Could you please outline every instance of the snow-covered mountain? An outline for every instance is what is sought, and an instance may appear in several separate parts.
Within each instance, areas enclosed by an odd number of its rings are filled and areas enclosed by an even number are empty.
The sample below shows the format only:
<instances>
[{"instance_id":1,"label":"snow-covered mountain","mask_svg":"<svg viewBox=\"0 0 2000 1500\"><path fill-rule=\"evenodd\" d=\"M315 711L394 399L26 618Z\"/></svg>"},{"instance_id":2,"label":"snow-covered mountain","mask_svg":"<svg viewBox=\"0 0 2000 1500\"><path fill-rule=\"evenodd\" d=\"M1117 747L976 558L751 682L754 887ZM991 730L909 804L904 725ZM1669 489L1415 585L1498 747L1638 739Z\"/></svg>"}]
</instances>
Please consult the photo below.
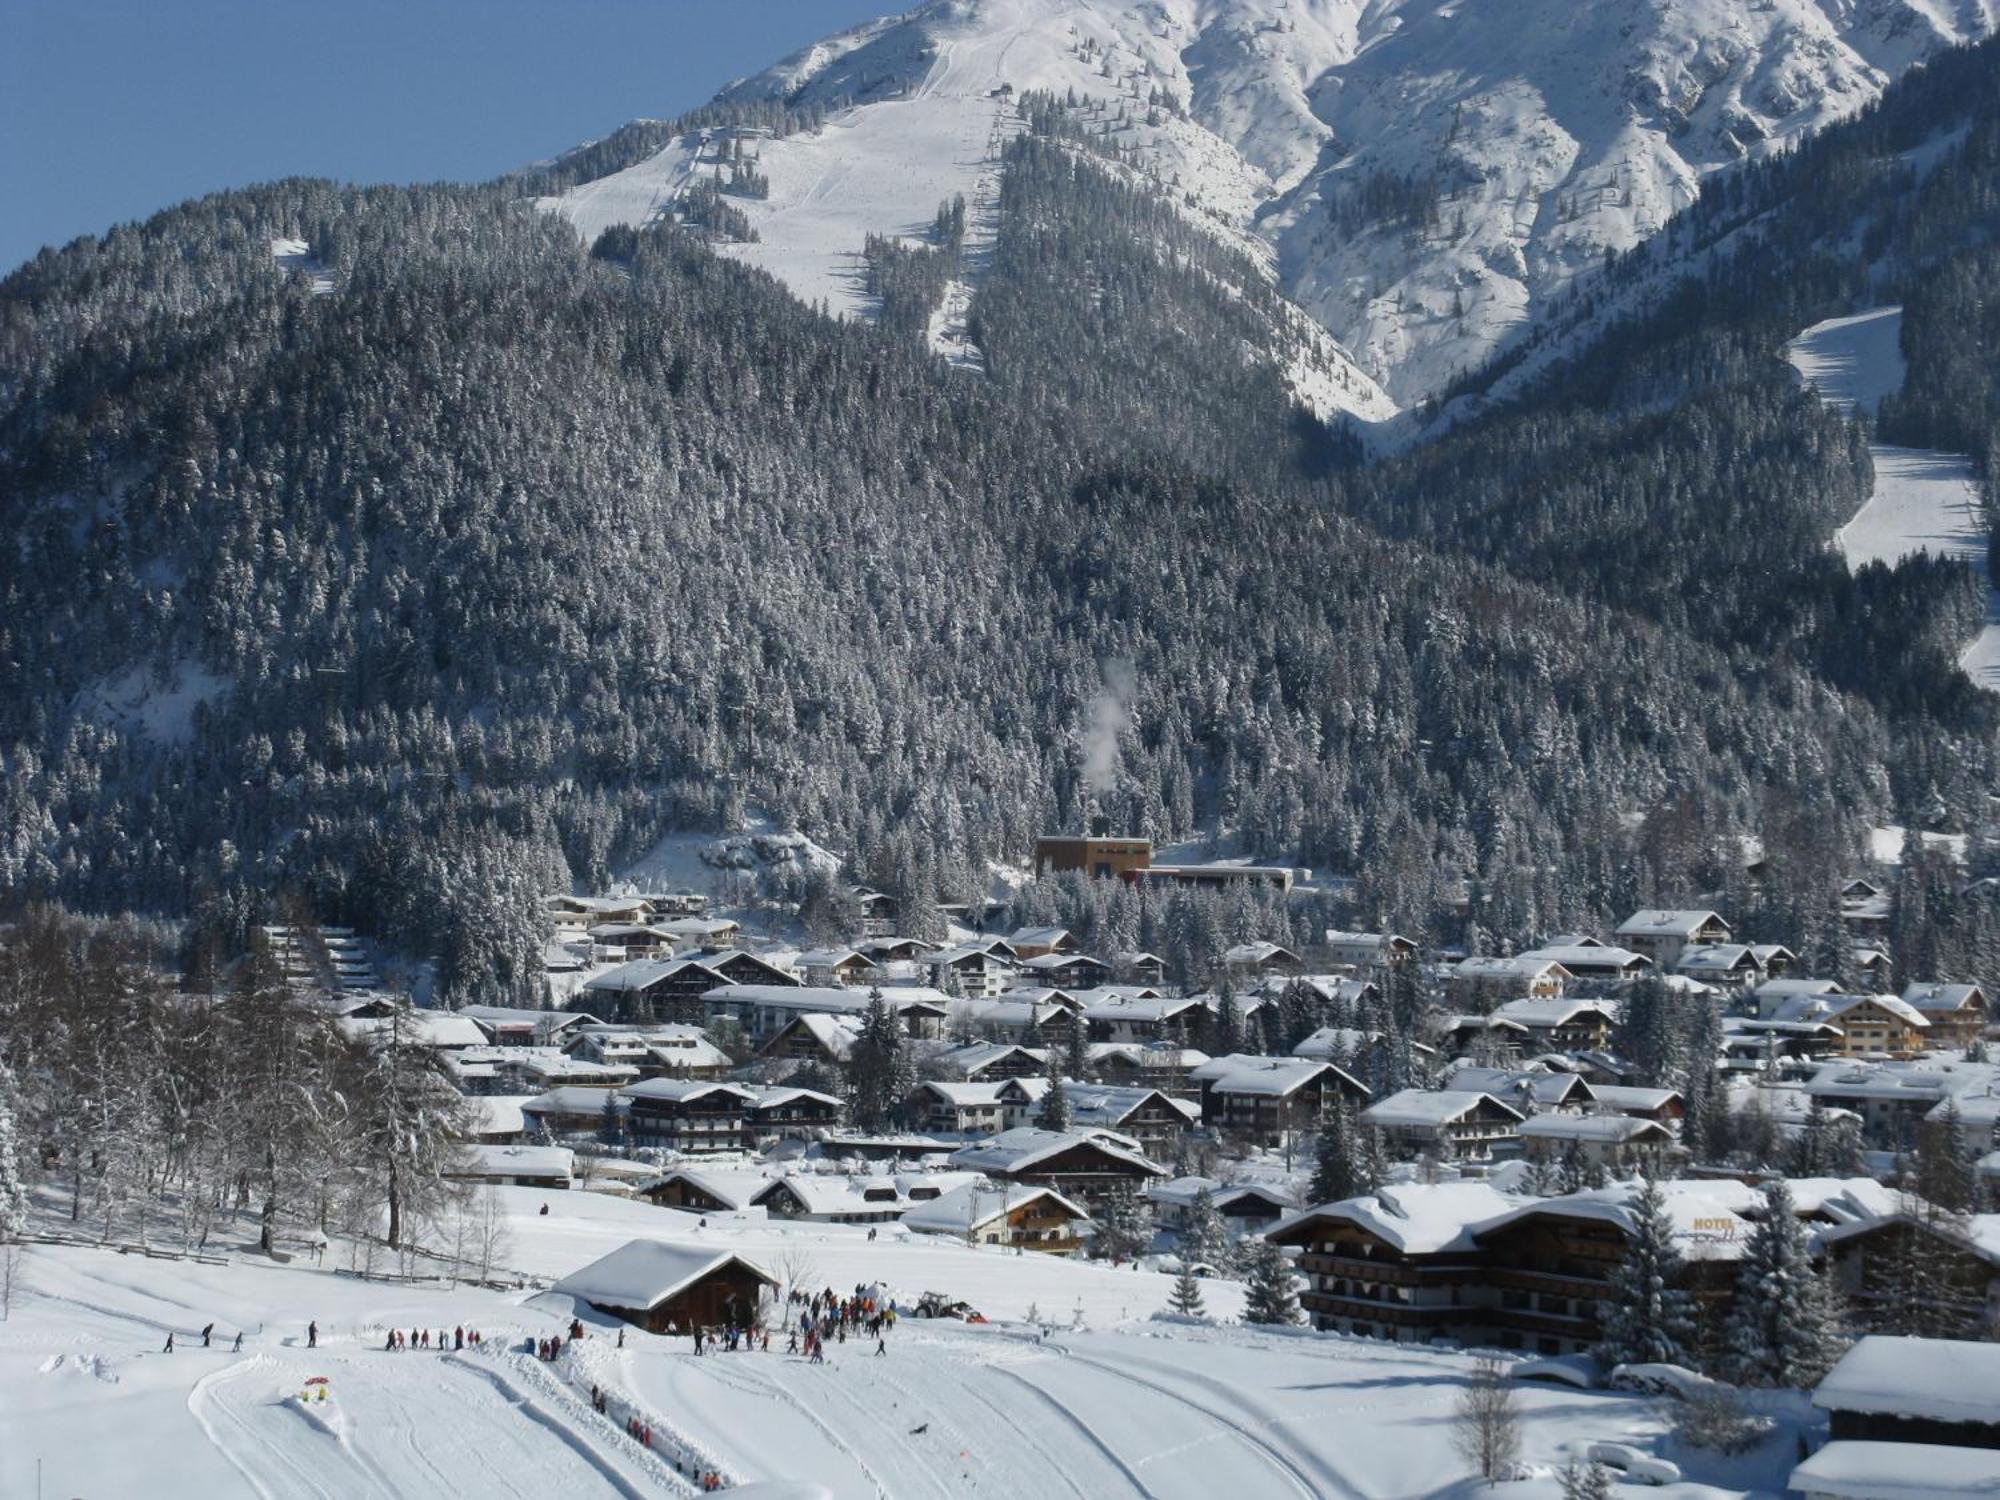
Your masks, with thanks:
<instances>
[{"instance_id":1,"label":"snow-covered mountain","mask_svg":"<svg viewBox=\"0 0 2000 1500\"><path fill-rule=\"evenodd\" d=\"M1864 107L1894 75L1940 48L1990 34L2000 14L1997 0L936 0L831 38L723 91L724 100L775 99L830 108L826 128L760 144L770 197L742 203L760 238L728 252L772 271L807 299L850 314L868 311L858 252L868 232L917 236L945 199L963 193L971 209L971 274L992 234L998 150L1017 123L1013 101L1032 88L1070 96L1189 212L1255 252L1294 301L1339 345L1309 338L1284 355L1316 404L1379 419L1491 357L1579 272L1644 239L1698 192L1705 176ZM682 138L644 161L550 201L585 231L652 218L714 162L713 146ZM955 352L949 317L933 330L940 349Z\"/></svg>"}]
</instances>

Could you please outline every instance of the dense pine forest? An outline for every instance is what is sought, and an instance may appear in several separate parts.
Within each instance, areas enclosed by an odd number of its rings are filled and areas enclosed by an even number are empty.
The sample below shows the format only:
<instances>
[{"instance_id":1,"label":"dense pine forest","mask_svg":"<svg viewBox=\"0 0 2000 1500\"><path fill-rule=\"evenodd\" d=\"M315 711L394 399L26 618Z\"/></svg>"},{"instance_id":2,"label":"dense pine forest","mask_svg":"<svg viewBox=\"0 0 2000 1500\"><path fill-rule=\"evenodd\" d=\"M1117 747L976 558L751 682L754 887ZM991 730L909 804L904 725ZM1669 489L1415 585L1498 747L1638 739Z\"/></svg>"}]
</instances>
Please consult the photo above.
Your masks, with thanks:
<instances>
[{"instance_id":1,"label":"dense pine forest","mask_svg":"<svg viewBox=\"0 0 2000 1500\"><path fill-rule=\"evenodd\" d=\"M453 999L533 993L544 891L599 883L668 830L732 827L753 809L804 830L921 899L965 899L1040 832L1105 820L1165 840L1202 836L1358 879L1357 916L1451 939L1461 893L1486 932L1521 937L1737 880L1746 833L1785 871L1766 900L1804 913L1854 860L1871 819L1966 827L1991 781L1993 712L1952 665L1981 603L1970 580L1923 562L1849 577L1825 539L1866 493L1863 436L1791 386L1776 347L1807 322L1881 289L1910 297L1910 330L1952 328L1913 353L1910 395L1882 424L1993 442L1993 325L1963 315L1992 259L1993 47L1916 74L1866 118L1708 198L1669 243L1713 248L1739 217L1761 220L1756 254L1727 256L1446 439L1384 464L1293 407L1268 349L1286 310L1253 268L1139 187L1049 103L1007 152L997 246L972 305L984 376L944 367L917 338L957 256L963 210L940 204L935 263L882 253L883 327L832 322L680 226L616 232L587 247L523 196L617 163L656 132L569 159L533 183L363 190L303 179L209 197L41 256L0 284L0 511L19 558L0 578L0 889L105 909L131 905L238 932L280 891L426 957ZM1088 763L1083 739L1113 680L1123 729L1111 771ZM1865 256L1824 248L1859 199L1883 204ZM1960 143L1922 178L1894 155L1972 116ZM272 259L273 238L304 239L332 291ZM1606 269L1593 296L1662 272L1634 259Z\"/></svg>"}]
</instances>

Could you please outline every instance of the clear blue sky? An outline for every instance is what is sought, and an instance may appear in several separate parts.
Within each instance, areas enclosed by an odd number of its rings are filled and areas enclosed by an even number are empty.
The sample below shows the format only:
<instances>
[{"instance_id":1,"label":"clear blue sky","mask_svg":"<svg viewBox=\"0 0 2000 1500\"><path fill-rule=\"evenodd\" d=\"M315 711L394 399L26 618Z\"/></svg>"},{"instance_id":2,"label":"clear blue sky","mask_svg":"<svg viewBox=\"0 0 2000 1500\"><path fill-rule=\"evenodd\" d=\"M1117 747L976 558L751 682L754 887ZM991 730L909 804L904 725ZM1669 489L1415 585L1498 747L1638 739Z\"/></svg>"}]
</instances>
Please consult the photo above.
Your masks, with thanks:
<instances>
[{"instance_id":1,"label":"clear blue sky","mask_svg":"<svg viewBox=\"0 0 2000 1500\"><path fill-rule=\"evenodd\" d=\"M321 0L0 0L0 275L38 250L208 191L294 174L364 181L478 180L552 155L639 116L667 116L706 100L724 83L866 17L908 8L912 0Z\"/></svg>"}]
</instances>

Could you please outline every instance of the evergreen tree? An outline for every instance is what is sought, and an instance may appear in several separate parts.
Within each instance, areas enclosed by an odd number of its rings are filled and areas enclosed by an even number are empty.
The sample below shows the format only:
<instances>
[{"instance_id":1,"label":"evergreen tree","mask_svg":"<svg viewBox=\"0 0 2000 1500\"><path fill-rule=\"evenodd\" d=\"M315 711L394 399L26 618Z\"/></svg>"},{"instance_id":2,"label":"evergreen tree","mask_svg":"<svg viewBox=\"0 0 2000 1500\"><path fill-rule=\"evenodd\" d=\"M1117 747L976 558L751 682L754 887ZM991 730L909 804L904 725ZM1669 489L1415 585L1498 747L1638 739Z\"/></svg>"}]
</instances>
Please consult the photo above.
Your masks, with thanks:
<instances>
[{"instance_id":1,"label":"evergreen tree","mask_svg":"<svg viewBox=\"0 0 2000 1500\"><path fill-rule=\"evenodd\" d=\"M619 1108L615 1090L607 1090L600 1116L597 1137L600 1144L615 1149L623 1144L623 1120Z\"/></svg>"},{"instance_id":2,"label":"evergreen tree","mask_svg":"<svg viewBox=\"0 0 2000 1500\"><path fill-rule=\"evenodd\" d=\"M1349 1108L1342 1102L1334 1106L1322 1120L1318 1135L1313 1176L1310 1190L1312 1203L1319 1204L1340 1201L1363 1192L1361 1166L1357 1158L1354 1139L1356 1126Z\"/></svg>"},{"instance_id":3,"label":"evergreen tree","mask_svg":"<svg viewBox=\"0 0 2000 1500\"><path fill-rule=\"evenodd\" d=\"M1075 1081L1084 1082L1090 1079L1088 1028L1084 1020L1079 1016L1073 1018L1065 1042L1065 1052L1068 1076Z\"/></svg>"},{"instance_id":4,"label":"evergreen tree","mask_svg":"<svg viewBox=\"0 0 2000 1500\"><path fill-rule=\"evenodd\" d=\"M1914 1189L1919 1197L1952 1214L1970 1213L1976 1205L1978 1182L1975 1156L1967 1147L1962 1115L1956 1097L1948 1097L1933 1118L1926 1118L1919 1128Z\"/></svg>"},{"instance_id":5,"label":"evergreen tree","mask_svg":"<svg viewBox=\"0 0 2000 1500\"><path fill-rule=\"evenodd\" d=\"M855 1125L862 1130L880 1130L899 1120L906 1097L915 1084L905 1029L879 988L871 989L860 1028L850 1052L848 1066L851 1112Z\"/></svg>"},{"instance_id":6,"label":"evergreen tree","mask_svg":"<svg viewBox=\"0 0 2000 1500\"><path fill-rule=\"evenodd\" d=\"M1098 1256L1118 1263L1135 1258L1144 1252L1151 1237L1150 1225L1136 1190L1129 1184L1121 1184L1108 1195L1098 1216L1093 1249Z\"/></svg>"},{"instance_id":7,"label":"evergreen tree","mask_svg":"<svg viewBox=\"0 0 2000 1500\"><path fill-rule=\"evenodd\" d=\"M1730 1379L1745 1385L1811 1388L1839 1357L1842 1346L1837 1304L1827 1283L1813 1265L1808 1241L1787 1182L1780 1177L1766 1185L1761 1213L1748 1238L1738 1272L1735 1299L1725 1330L1725 1365Z\"/></svg>"},{"instance_id":8,"label":"evergreen tree","mask_svg":"<svg viewBox=\"0 0 2000 1500\"><path fill-rule=\"evenodd\" d=\"M1245 1322L1262 1325L1291 1325L1299 1322L1300 1314L1295 1289L1296 1273L1290 1260L1279 1245L1260 1237L1251 1243L1247 1253Z\"/></svg>"},{"instance_id":9,"label":"evergreen tree","mask_svg":"<svg viewBox=\"0 0 2000 1500\"><path fill-rule=\"evenodd\" d=\"M1196 1191L1179 1234L1179 1252L1183 1262L1205 1264L1221 1274L1228 1274L1235 1265L1236 1255L1227 1226L1215 1204L1209 1188L1205 1185Z\"/></svg>"},{"instance_id":10,"label":"evergreen tree","mask_svg":"<svg viewBox=\"0 0 2000 1500\"><path fill-rule=\"evenodd\" d=\"M1173 1311L1183 1316L1197 1318L1205 1315L1204 1300L1199 1278L1194 1273L1191 1264L1184 1262L1175 1279L1169 1298L1169 1304Z\"/></svg>"},{"instance_id":11,"label":"evergreen tree","mask_svg":"<svg viewBox=\"0 0 2000 1500\"><path fill-rule=\"evenodd\" d=\"M1606 1372L1620 1364L1653 1363L1690 1364L1696 1338L1694 1301L1682 1285L1685 1265L1673 1242L1673 1227L1659 1186L1648 1181L1630 1205L1631 1225L1624 1258L1610 1275L1610 1296L1599 1304L1601 1337L1592 1354Z\"/></svg>"},{"instance_id":12,"label":"evergreen tree","mask_svg":"<svg viewBox=\"0 0 2000 1500\"><path fill-rule=\"evenodd\" d=\"M1211 1028L1213 1040L1212 1053L1221 1056L1243 1052L1245 1045L1244 1024L1232 985L1225 980L1215 1003Z\"/></svg>"},{"instance_id":13,"label":"evergreen tree","mask_svg":"<svg viewBox=\"0 0 2000 1500\"><path fill-rule=\"evenodd\" d=\"M1050 1048L1045 1074L1047 1086L1037 1110L1034 1123L1041 1129L1058 1133L1068 1131L1072 1125L1073 1112L1065 1084L1059 1070L1058 1053Z\"/></svg>"},{"instance_id":14,"label":"evergreen tree","mask_svg":"<svg viewBox=\"0 0 2000 1500\"><path fill-rule=\"evenodd\" d=\"M0 1244L5 1244L23 1231L27 1220L28 1203L19 1140L19 1115L16 1102L17 1094L13 1073L4 1059L0 1057Z\"/></svg>"},{"instance_id":15,"label":"evergreen tree","mask_svg":"<svg viewBox=\"0 0 2000 1500\"><path fill-rule=\"evenodd\" d=\"M1562 1475L1561 1500L1612 1500L1616 1493L1610 1471L1603 1465L1594 1462L1578 1463L1572 1460Z\"/></svg>"}]
</instances>

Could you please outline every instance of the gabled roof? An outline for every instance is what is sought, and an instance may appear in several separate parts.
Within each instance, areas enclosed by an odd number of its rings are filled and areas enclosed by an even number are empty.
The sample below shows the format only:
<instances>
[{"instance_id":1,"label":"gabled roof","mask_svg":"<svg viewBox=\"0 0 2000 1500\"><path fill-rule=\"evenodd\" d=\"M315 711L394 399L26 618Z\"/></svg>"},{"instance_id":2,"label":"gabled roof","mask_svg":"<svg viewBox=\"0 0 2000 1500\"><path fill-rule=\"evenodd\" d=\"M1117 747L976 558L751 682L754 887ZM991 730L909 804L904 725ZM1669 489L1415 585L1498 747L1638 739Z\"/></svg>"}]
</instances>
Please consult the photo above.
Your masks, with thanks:
<instances>
[{"instance_id":1,"label":"gabled roof","mask_svg":"<svg viewBox=\"0 0 2000 1500\"><path fill-rule=\"evenodd\" d=\"M1485 1093L1503 1099L1511 1095L1526 1095L1541 1107L1550 1108L1573 1102L1591 1100L1597 1091L1577 1073L1547 1069L1512 1069L1463 1066L1451 1070L1440 1082L1439 1087L1445 1091Z\"/></svg>"},{"instance_id":2,"label":"gabled roof","mask_svg":"<svg viewBox=\"0 0 2000 1500\"><path fill-rule=\"evenodd\" d=\"M1545 955L1526 954L1515 956L1478 956L1466 958L1455 965L1452 971L1456 979L1471 982L1533 983L1551 975L1559 979L1572 977L1571 972L1557 959Z\"/></svg>"},{"instance_id":3,"label":"gabled roof","mask_svg":"<svg viewBox=\"0 0 2000 1500\"><path fill-rule=\"evenodd\" d=\"M688 974L717 985L725 982L723 977L705 964L690 958L645 958L628 962L585 980L584 991L619 993L641 991L668 978Z\"/></svg>"},{"instance_id":4,"label":"gabled roof","mask_svg":"<svg viewBox=\"0 0 2000 1500\"><path fill-rule=\"evenodd\" d=\"M733 1096L747 1105L755 1101L755 1096L744 1086L720 1081L671 1078L655 1078L628 1086L620 1091L624 1098L688 1102L719 1092Z\"/></svg>"},{"instance_id":5,"label":"gabled roof","mask_svg":"<svg viewBox=\"0 0 2000 1500\"><path fill-rule=\"evenodd\" d=\"M1552 1028L1568 1024L1582 1017L1594 1015L1609 1023L1613 1018L1612 1012L1601 1002L1578 999L1517 999L1496 1007L1492 1017L1536 1029Z\"/></svg>"},{"instance_id":6,"label":"gabled roof","mask_svg":"<svg viewBox=\"0 0 2000 1500\"><path fill-rule=\"evenodd\" d=\"M1019 1174L1077 1147L1092 1148L1152 1176L1166 1176L1165 1169L1145 1158L1130 1140L1102 1130L1052 1132L1033 1127L1020 1127L958 1149L950 1158L952 1165L988 1173Z\"/></svg>"},{"instance_id":7,"label":"gabled roof","mask_svg":"<svg viewBox=\"0 0 2000 1500\"><path fill-rule=\"evenodd\" d=\"M646 1240L633 1240L555 1283L553 1290L599 1306L638 1310L653 1308L717 1271L737 1264L768 1285L778 1285L777 1278L735 1252Z\"/></svg>"},{"instance_id":8,"label":"gabled roof","mask_svg":"<svg viewBox=\"0 0 2000 1500\"><path fill-rule=\"evenodd\" d=\"M1050 947L1072 939L1072 934L1066 929L1055 926L1017 928L1007 940L1015 950L1027 946Z\"/></svg>"},{"instance_id":9,"label":"gabled roof","mask_svg":"<svg viewBox=\"0 0 2000 1500\"><path fill-rule=\"evenodd\" d=\"M1118 1128L1137 1111L1152 1102L1157 1101L1190 1122L1200 1118L1200 1106L1193 1101L1175 1098L1156 1089L1140 1086L1119 1086L1065 1081L1065 1092L1071 1106L1073 1122L1083 1125L1101 1125Z\"/></svg>"},{"instance_id":10,"label":"gabled roof","mask_svg":"<svg viewBox=\"0 0 2000 1500\"><path fill-rule=\"evenodd\" d=\"M1353 1224L1407 1254L1423 1255L1472 1248L1471 1230L1510 1212L1522 1201L1481 1182L1386 1185L1375 1193L1310 1208L1269 1228L1265 1238L1288 1244L1313 1225L1328 1220Z\"/></svg>"},{"instance_id":11,"label":"gabled roof","mask_svg":"<svg viewBox=\"0 0 2000 1500\"><path fill-rule=\"evenodd\" d=\"M1388 1096L1362 1110L1358 1119L1374 1127L1415 1129L1436 1128L1456 1123L1489 1105L1518 1121L1524 1119L1519 1110L1490 1094L1472 1091L1447 1091L1410 1088Z\"/></svg>"},{"instance_id":12,"label":"gabled roof","mask_svg":"<svg viewBox=\"0 0 2000 1500\"><path fill-rule=\"evenodd\" d=\"M1528 1118L1519 1126L1519 1134L1526 1140L1540 1139L1625 1145L1654 1138L1664 1143L1672 1139L1671 1132L1658 1122L1624 1115L1591 1115L1543 1114Z\"/></svg>"},{"instance_id":13,"label":"gabled roof","mask_svg":"<svg viewBox=\"0 0 2000 1500\"><path fill-rule=\"evenodd\" d=\"M1984 991L1979 985L1968 983L1934 982L1928 983L1913 982L1906 985L1901 997L1903 1001L1922 1012L1934 1014L1954 1013L1985 1001Z\"/></svg>"},{"instance_id":14,"label":"gabled roof","mask_svg":"<svg viewBox=\"0 0 2000 1500\"><path fill-rule=\"evenodd\" d=\"M1300 961L1297 955L1281 945L1267 941L1255 941L1234 946L1225 951L1223 956L1225 964L1232 966L1248 966L1276 960L1296 963Z\"/></svg>"},{"instance_id":15,"label":"gabled roof","mask_svg":"<svg viewBox=\"0 0 2000 1500\"><path fill-rule=\"evenodd\" d=\"M1728 927L1719 914L1711 910L1683 909L1642 909L1626 919L1616 930L1616 937L1672 937L1691 938L1705 926L1718 923L1727 932Z\"/></svg>"},{"instance_id":16,"label":"gabled roof","mask_svg":"<svg viewBox=\"0 0 2000 1500\"><path fill-rule=\"evenodd\" d=\"M1793 1469L1787 1484L1787 1494L1804 1494L1831 1500L1992 1500L2000 1495L2000 1473L1996 1473L1993 1449L1932 1443L1842 1439L1829 1442Z\"/></svg>"},{"instance_id":17,"label":"gabled roof","mask_svg":"<svg viewBox=\"0 0 2000 1500\"><path fill-rule=\"evenodd\" d=\"M1666 1203L1666 1212L1683 1255L1691 1259L1738 1259L1747 1240L1750 1227L1744 1215L1762 1205L1762 1196L1756 1189L1733 1179L1665 1180L1656 1183ZM1475 1238L1482 1240L1532 1215L1571 1218L1612 1224L1627 1234L1633 1228L1632 1205L1643 1188L1637 1181L1532 1201L1474 1229Z\"/></svg>"},{"instance_id":18,"label":"gabled roof","mask_svg":"<svg viewBox=\"0 0 2000 1500\"><path fill-rule=\"evenodd\" d=\"M1593 940L1590 944L1564 943L1551 943L1523 953L1518 957L1554 961L1575 973L1609 968L1636 969L1652 967L1652 961L1644 955L1622 947L1613 947Z\"/></svg>"},{"instance_id":19,"label":"gabled roof","mask_svg":"<svg viewBox=\"0 0 2000 1500\"><path fill-rule=\"evenodd\" d=\"M1190 1070L1190 1078L1219 1093L1283 1098L1331 1074L1364 1095L1370 1091L1350 1074L1323 1058L1273 1057L1239 1053L1212 1058Z\"/></svg>"},{"instance_id":20,"label":"gabled roof","mask_svg":"<svg viewBox=\"0 0 2000 1500\"><path fill-rule=\"evenodd\" d=\"M1753 950L1746 945L1730 943L1692 945L1684 949L1675 965L1676 969L1684 973L1728 973L1746 969L1757 970L1759 962Z\"/></svg>"},{"instance_id":21,"label":"gabled roof","mask_svg":"<svg viewBox=\"0 0 2000 1500\"><path fill-rule=\"evenodd\" d=\"M929 1201L917 1204L903 1214L901 1223L918 1232L967 1235L975 1232L1002 1216L1032 1204L1049 1202L1066 1211L1076 1220L1087 1221L1089 1216L1078 1204L1046 1187L1005 1186L982 1182L964 1183Z\"/></svg>"}]
</instances>

